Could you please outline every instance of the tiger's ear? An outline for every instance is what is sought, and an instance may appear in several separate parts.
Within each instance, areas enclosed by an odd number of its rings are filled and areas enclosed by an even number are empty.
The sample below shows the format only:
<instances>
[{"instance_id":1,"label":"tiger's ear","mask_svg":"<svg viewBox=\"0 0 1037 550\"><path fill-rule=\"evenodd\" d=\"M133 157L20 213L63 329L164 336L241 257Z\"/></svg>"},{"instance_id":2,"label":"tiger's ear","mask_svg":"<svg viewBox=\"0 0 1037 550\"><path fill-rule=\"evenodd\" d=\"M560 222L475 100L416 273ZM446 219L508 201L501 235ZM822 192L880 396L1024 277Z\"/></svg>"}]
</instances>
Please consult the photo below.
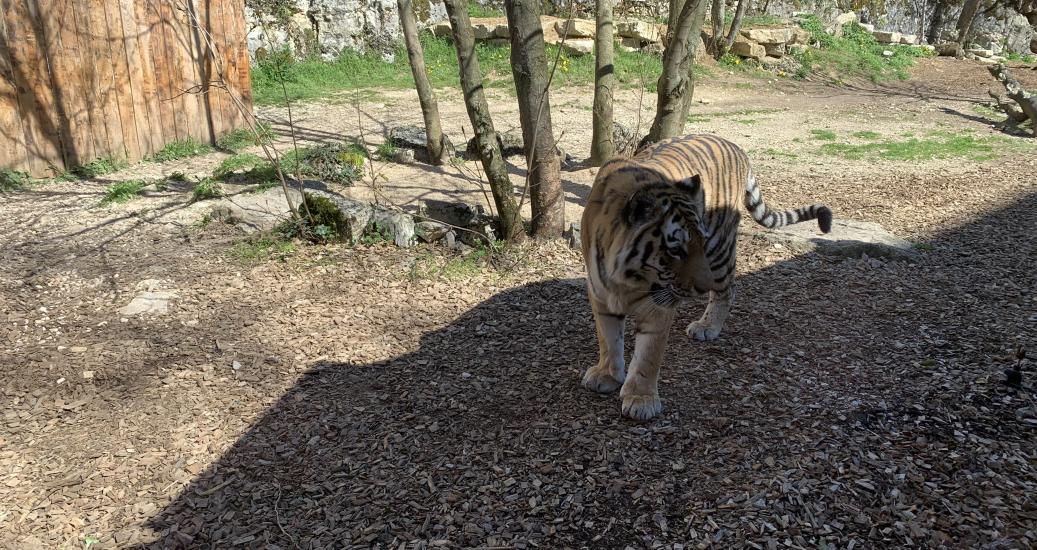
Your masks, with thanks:
<instances>
[{"instance_id":1,"label":"tiger's ear","mask_svg":"<svg viewBox=\"0 0 1037 550\"><path fill-rule=\"evenodd\" d=\"M640 189L632 195L624 206L621 213L623 220L630 226L637 226L651 218L656 209L656 198L652 193L645 189Z\"/></svg>"}]
</instances>

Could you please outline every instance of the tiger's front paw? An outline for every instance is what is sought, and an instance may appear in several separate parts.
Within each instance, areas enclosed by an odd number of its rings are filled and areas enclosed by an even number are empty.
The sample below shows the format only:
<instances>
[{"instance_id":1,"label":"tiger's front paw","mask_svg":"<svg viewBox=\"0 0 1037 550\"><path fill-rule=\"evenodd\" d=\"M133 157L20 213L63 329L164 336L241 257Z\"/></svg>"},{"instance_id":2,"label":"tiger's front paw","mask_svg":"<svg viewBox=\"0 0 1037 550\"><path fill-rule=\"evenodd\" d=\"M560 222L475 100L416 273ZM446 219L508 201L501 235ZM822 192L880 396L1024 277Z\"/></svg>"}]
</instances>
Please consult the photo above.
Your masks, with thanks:
<instances>
[{"instance_id":1,"label":"tiger's front paw","mask_svg":"<svg viewBox=\"0 0 1037 550\"><path fill-rule=\"evenodd\" d=\"M661 413L662 407L660 398L656 395L628 395L623 398L622 411L623 415L636 420L643 421L649 420Z\"/></svg>"},{"instance_id":2,"label":"tiger's front paw","mask_svg":"<svg viewBox=\"0 0 1037 550\"><path fill-rule=\"evenodd\" d=\"M587 369L583 377L582 384L585 388L598 393L611 393L618 389L622 384L622 373L619 373L620 380L606 369L602 369L597 366L594 366Z\"/></svg>"},{"instance_id":3,"label":"tiger's front paw","mask_svg":"<svg viewBox=\"0 0 1037 550\"><path fill-rule=\"evenodd\" d=\"M689 324L686 329L688 336L701 341L710 341L718 338L722 330L722 326L718 327L713 326L700 320L698 320Z\"/></svg>"}]
</instances>

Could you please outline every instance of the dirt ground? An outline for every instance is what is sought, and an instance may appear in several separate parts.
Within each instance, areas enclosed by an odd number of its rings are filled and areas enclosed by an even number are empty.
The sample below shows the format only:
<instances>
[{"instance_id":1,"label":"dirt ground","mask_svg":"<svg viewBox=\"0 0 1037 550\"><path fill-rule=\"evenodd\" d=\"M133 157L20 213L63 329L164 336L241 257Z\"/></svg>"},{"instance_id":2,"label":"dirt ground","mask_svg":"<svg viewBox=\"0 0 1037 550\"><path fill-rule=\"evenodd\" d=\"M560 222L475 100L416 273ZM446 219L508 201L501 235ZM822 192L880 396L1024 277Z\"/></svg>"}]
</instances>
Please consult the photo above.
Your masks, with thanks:
<instances>
[{"instance_id":1,"label":"dirt ground","mask_svg":"<svg viewBox=\"0 0 1037 550\"><path fill-rule=\"evenodd\" d=\"M1025 362L1021 388L1003 383L1017 346L1037 350L1037 147L1030 138L1006 137L1004 154L991 160L940 159L908 162L823 156L810 130L829 129L847 143L865 129L889 137L945 131L998 135L976 107L992 81L979 64L927 59L906 83L840 87L727 74L699 85L691 130L728 136L749 151L768 202L788 206L824 201L839 217L875 221L917 244L923 255L913 263L792 253L749 230L738 251L738 298L724 335L714 343L690 342L679 329L699 314L701 304L686 304L672 337L661 384L664 413L643 425L620 418L618 397L593 395L578 384L597 351L579 255L560 244L528 245L493 258L494 266L441 274L427 267L455 260L449 252L429 247L307 246L251 261L233 253L244 235L232 225L198 223L203 211L176 188L118 206L97 206L108 181L180 171L208 175L224 154L133 167L103 180L48 185L0 197L0 399L0 547L7 548L905 548L1022 548L1037 545L1037 420L1031 359ZM478 188L457 168L381 165L382 183L348 191L406 206L431 196L482 203ZM589 145L590 89L571 89L553 93L555 129L565 150L582 159ZM308 140L360 135L356 107L340 97L297 107L295 115ZM387 125L421 121L412 93L381 91L361 104L363 133L376 143ZM624 91L617 102L617 119L630 126L647 126L655 98ZM583 168L564 172L569 219L577 219L595 171ZM139 317L119 310L148 289L171 298L166 313ZM459 143L467 121L457 96L440 92L446 131ZM508 93L495 89L491 101L499 130L518 127ZM261 109L262 116L283 121L281 110ZM1018 71L1035 88L1037 71ZM521 182L522 162L512 165L516 184Z\"/></svg>"}]
</instances>

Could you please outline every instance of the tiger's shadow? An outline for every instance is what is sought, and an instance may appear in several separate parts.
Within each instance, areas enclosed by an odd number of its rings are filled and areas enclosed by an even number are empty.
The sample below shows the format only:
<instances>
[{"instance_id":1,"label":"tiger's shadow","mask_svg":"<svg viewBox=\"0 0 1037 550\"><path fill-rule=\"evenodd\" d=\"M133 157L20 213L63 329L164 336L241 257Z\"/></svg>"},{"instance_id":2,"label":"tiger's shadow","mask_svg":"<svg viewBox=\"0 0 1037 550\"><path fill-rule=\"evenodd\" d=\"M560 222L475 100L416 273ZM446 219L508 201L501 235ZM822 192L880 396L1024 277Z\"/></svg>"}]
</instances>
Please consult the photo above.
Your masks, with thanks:
<instances>
[{"instance_id":1,"label":"tiger's shadow","mask_svg":"<svg viewBox=\"0 0 1037 550\"><path fill-rule=\"evenodd\" d=\"M856 260L835 260L808 254L738 277L739 294L724 334L715 342L690 342L681 329L700 314L703 302L684 304L673 328L660 386L665 411L655 422L640 424L621 418L619 396L598 396L579 387L582 371L596 360L597 346L583 280L546 280L503 291L469 310L442 329L424 335L418 350L377 364L318 363L211 466L150 522L160 538L140 547L222 547L233 543L294 547L400 546L404 541L441 539L459 547L505 545L516 539L537 541L550 547L587 546L602 529L601 519L623 514L610 530L609 547L646 544L636 518L657 516L681 526L689 502L717 498L719 478L744 491L753 486L761 456L793 456L796 452L784 438L792 400L812 405L796 409L795 421L803 438L825 437L826 422L844 394L859 400L890 398L905 382L880 370L848 370L838 355L848 348L878 364L926 356L927 350L894 349L874 333L909 330L924 322L887 301L866 302L858 287L891 288L911 272L913 288L928 289L910 297L959 316L960 307L929 289L944 286L950 270L961 280L984 280L983 262L941 264L952 252L919 266L861 273ZM1035 196L939 238L938 246L970 246L978 232L1011 231L999 220L1026 216L1037 203ZM798 316L824 316L822 323L796 323ZM929 322L932 334L959 329Z\"/></svg>"}]
</instances>

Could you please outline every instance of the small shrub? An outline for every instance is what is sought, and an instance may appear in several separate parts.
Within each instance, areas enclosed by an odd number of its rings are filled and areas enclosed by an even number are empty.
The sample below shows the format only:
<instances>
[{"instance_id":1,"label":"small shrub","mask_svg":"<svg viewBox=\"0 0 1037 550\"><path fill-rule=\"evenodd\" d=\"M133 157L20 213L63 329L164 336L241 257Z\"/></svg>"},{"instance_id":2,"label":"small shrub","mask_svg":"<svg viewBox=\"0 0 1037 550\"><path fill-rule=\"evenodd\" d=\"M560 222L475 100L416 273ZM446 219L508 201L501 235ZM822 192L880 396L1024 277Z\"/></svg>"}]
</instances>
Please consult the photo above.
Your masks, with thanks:
<instances>
[{"instance_id":1,"label":"small shrub","mask_svg":"<svg viewBox=\"0 0 1037 550\"><path fill-rule=\"evenodd\" d=\"M273 256L282 261L286 260L288 256L295 251L295 246L276 231L269 234L264 234L258 237L236 243L230 250L231 255L236 259L247 264L256 262Z\"/></svg>"},{"instance_id":2,"label":"small shrub","mask_svg":"<svg viewBox=\"0 0 1037 550\"><path fill-rule=\"evenodd\" d=\"M120 204L125 203L139 196L148 183L142 180L130 180L110 184L105 189L101 204Z\"/></svg>"},{"instance_id":3,"label":"small shrub","mask_svg":"<svg viewBox=\"0 0 1037 550\"><path fill-rule=\"evenodd\" d=\"M261 121L256 124L256 130L258 137L248 128L239 128L228 133L220 137L217 141L217 148L226 151L237 152L248 147L261 145L272 141L274 136L272 126L266 122Z\"/></svg>"},{"instance_id":4,"label":"small shrub","mask_svg":"<svg viewBox=\"0 0 1037 550\"><path fill-rule=\"evenodd\" d=\"M181 159L208 153L213 151L212 147L208 145L199 143L192 138L188 138L180 140L175 140L166 144L162 149L148 159L155 162L164 162Z\"/></svg>"},{"instance_id":5,"label":"small shrub","mask_svg":"<svg viewBox=\"0 0 1037 550\"><path fill-rule=\"evenodd\" d=\"M90 179L109 174L125 168L129 165L125 160L112 156L105 156L74 168L72 172L80 177Z\"/></svg>"},{"instance_id":6,"label":"small shrub","mask_svg":"<svg viewBox=\"0 0 1037 550\"><path fill-rule=\"evenodd\" d=\"M180 183L186 183L188 180L186 175L181 171L174 171L166 178L168 181Z\"/></svg>"},{"instance_id":7,"label":"small shrub","mask_svg":"<svg viewBox=\"0 0 1037 550\"><path fill-rule=\"evenodd\" d=\"M205 200L214 199L223 196L222 188L217 180L211 177L207 177L199 181L192 190L192 202L197 202Z\"/></svg>"},{"instance_id":8,"label":"small shrub","mask_svg":"<svg viewBox=\"0 0 1037 550\"><path fill-rule=\"evenodd\" d=\"M387 139L377 147L376 152L379 158L383 160L391 160L397 152L397 148L391 140Z\"/></svg>"},{"instance_id":9,"label":"small shrub","mask_svg":"<svg viewBox=\"0 0 1037 550\"><path fill-rule=\"evenodd\" d=\"M224 178L240 170L252 170L266 162L256 154L248 153L239 153L223 160L213 173L213 177L218 178Z\"/></svg>"},{"instance_id":10,"label":"small shrub","mask_svg":"<svg viewBox=\"0 0 1037 550\"><path fill-rule=\"evenodd\" d=\"M304 193L304 204L299 205L298 210L301 220L301 227L291 226L282 230L294 230L293 236L299 236L317 243L348 240L351 236L347 222L338 206L328 198Z\"/></svg>"},{"instance_id":11,"label":"small shrub","mask_svg":"<svg viewBox=\"0 0 1037 550\"><path fill-rule=\"evenodd\" d=\"M0 169L0 193L19 191L27 189L32 184L32 178L27 172L15 171L4 169Z\"/></svg>"},{"instance_id":12,"label":"small shrub","mask_svg":"<svg viewBox=\"0 0 1037 550\"><path fill-rule=\"evenodd\" d=\"M829 130L823 129L812 129L810 132L814 139L818 140L827 141L833 141L837 139L837 135L833 132Z\"/></svg>"}]
</instances>

